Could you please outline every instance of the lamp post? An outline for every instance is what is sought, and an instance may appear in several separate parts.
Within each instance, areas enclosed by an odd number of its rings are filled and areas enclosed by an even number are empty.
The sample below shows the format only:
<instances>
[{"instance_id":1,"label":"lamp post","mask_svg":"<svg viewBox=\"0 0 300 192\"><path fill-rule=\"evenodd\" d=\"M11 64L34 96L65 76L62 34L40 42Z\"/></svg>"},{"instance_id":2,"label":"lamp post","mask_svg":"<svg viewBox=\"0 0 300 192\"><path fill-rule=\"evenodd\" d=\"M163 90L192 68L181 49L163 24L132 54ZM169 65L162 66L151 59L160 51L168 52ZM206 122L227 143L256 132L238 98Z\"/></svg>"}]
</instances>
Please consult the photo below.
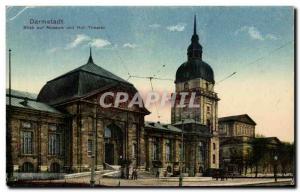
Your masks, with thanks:
<instances>
[{"instance_id":1,"label":"lamp post","mask_svg":"<svg viewBox=\"0 0 300 192\"><path fill-rule=\"evenodd\" d=\"M92 117L93 125L93 136L92 147L92 151L91 162L92 160L91 169L91 173L90 186L93 187L94 187L95 183L95 161L96 157L95 159L96 153L96 142L97 134L96 130L97 122L97 106L95 103L95 107L94 109L95 111Z\"/></svg>"},{"instance_id":2,"label":"lamp post","mask_svg":"<svg viewBox=\"0 0 300 192\"><path fill-rule=\"evenodd\" d=\"M183 178L182 175L182 171L183 155L183 151L184 153L183 148L183 138L184 124L183 126L184 120L182 120L181 129L182 133L181 131L181 143L180 158L180 169L179 184L180 188L182 185Z\"/></svg>"},{"instance_id":3,"label":"lamp post","mask_svg":"<svg viewBox=\"0 0 300 192\"><path fill-rule=\"evenodd\" d=\"M275 153L274 158L274 177L276 183L277 181L277 163L278 157Z\"/></svg>"}]
</instances>

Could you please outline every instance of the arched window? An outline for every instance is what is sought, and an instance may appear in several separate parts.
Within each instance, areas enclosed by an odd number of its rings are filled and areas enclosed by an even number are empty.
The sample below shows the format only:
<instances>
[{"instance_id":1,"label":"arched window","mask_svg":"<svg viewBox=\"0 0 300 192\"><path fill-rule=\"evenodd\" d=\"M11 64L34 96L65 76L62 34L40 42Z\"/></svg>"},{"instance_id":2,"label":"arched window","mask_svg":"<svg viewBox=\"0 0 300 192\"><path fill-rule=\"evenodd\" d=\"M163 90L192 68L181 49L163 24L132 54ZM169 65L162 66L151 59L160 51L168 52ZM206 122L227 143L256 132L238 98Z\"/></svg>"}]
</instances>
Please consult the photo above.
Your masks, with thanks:
<instances>
[{"instance_id":1,"label":"arched window","mask_svg":"<svg viewBox=\"0 0 300 192\"><path fill-rule=\"evenodd\" d=\"M213 144L213 150L217 149L216 148L216 144L214 142Z\"/></svg>"},{"instance_id":2,"label":"arched window","mask_svg":"<svg viewBox=\"0 0 300 192\"><path fill-rule=\"evenodd\" d=\"M57 173L61 172L60 171L60 165L57 163L52 163L50 166L50 172Z\"/></svg>"},{"instance_id":3,"label":"arched window","mask_svg":"<svg viewBox=\"0 0 300 192\"><path fill-rule=\"evenodd\" d=\"M21 172L34 172L34 168L33 164L29 162L25 162L25 164L24 162L21 168Z\"/></svg>"}]
</instances>

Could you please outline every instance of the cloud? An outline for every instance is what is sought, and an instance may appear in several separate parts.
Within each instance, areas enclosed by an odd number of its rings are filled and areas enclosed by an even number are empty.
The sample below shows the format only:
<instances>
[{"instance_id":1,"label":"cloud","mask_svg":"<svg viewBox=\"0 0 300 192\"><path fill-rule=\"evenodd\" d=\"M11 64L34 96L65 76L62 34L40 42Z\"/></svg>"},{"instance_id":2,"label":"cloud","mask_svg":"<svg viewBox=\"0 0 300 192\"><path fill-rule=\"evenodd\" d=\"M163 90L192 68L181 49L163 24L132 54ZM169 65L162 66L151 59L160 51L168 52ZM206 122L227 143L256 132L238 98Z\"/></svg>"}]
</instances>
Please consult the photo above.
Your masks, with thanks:
<instances>
[{"instance_id":1,"label":"cloud","mask_svg":"<svg viewBox=\"0 0 300 192\"><path fill-rule=\"evenodd\" d=\"M100 48L105 47L111 45L111 44L112 43L107 40L100 38L91 38L90 36L83 34L77 34L73 41L67 44L65 48L66 49L71 49L75 48L80 45L83 44L87 44L91 46L96 48Z\"/></svg>"},{"instance_id":2,"label":"cloud","mask_svg":"<svg viewBox=\"0 0 300 192\"><path fill-rule=\"evenodd\" d=\"M158 28L162 25L155 23L154 24L150 24L149 27L152 28Z\"/></svg>"},{"instance_id":3,"label":"cloud","mask_svg":"<svg viewBox=\"0 0 300 192\"><path fill-rule=\"evenodd\" d=\"M137 45L133 43L127 43L123 44L124 49L125 48L129 48L133 49L137 47Z\"/></svg>"},{"instance_id":4,"label":"cloud","mask_svg":"<svg viewBox=\"0 0 300 192\"><path fill-rule=\"evenodd\" d=\"M94 38L96 39L92 39L89 43L89 45L96 48L100 48L111 45L111 43L107 40L99 38Z\"/></svg>"},{"instance_id":5,"label":"cloud","mask_svg":"<svg viewBox=\"0 0 300 192\"><path fill-rule=\"evenodd\" d=\"M275 35L271 34L263 35L256 27L252 26L244 26L239 29L235 31L235 35L239 35L237 34L244 32L248 34L251 39L258 40L262 41L266 39L272 40L276 40L278 39Z\"/></svg>"},{"instance_id":6,"label":"cloud","mask_svg":"<svg viewBox=\"0 0 300 192\"><path fill-rule=\"evenodd\" d=\"M76 47L84 42L90 41L91 39L90 37L84 34L77 34L74 40L68 44L67 43L66 49L71 49Z\"/></svg>"},{"instance_id":7,"label":"cloud","mask_svg":"<svg viewBox=\"0 0 300 192\"><path fill-rule=\"evenodd\" d=\"M277 40L279 38L275 36L276 35L270 34L268 34L264 37L267 39L273 40Z\"/></svg>"},{"instance_id":8,"label":"cloud","mask_svg":"<svg viewBox=\"0 0 300 192\"><path fill-rule=\"evenodd\" d=\"M174 32L180 32L184 31L185 27L186 24L182 23L178 23L177 25L172 25L167 27L166 26L167 30Z\"/></svg>"}]
</instances>

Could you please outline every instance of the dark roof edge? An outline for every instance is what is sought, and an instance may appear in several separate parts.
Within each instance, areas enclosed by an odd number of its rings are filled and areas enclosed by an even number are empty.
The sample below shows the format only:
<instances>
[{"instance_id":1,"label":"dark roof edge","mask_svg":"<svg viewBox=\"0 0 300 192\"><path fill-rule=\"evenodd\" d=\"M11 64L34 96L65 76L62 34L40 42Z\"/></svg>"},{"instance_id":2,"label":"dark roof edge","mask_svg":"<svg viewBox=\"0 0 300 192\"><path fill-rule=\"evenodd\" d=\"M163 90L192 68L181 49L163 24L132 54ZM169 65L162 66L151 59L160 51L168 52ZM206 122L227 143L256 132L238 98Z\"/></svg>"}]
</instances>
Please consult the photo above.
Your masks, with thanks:
<instances>
[{"instance_id":1,"label":"dark roof edge","mask_svg":"<svg viewBox=\"0 0 300 192\"><path fill-rule=\"evenodd\" d=\"M79 69L77 68L72 71L66 73L55 78L51 80L47 81L47 83L49 83L53 81L57 80L66 76L67 75L68 75L78 72L84 72L97 76L104 78L109 79L122 83L126 84L131 85L133 86L134 85L130 83L126 81L127 80L122 81L112 78L111 78L104 76L91 72L81 69L80 70L80 66ZM112 73L113 75L118 76L116 75Z\"/></svg>"}]
</instances>

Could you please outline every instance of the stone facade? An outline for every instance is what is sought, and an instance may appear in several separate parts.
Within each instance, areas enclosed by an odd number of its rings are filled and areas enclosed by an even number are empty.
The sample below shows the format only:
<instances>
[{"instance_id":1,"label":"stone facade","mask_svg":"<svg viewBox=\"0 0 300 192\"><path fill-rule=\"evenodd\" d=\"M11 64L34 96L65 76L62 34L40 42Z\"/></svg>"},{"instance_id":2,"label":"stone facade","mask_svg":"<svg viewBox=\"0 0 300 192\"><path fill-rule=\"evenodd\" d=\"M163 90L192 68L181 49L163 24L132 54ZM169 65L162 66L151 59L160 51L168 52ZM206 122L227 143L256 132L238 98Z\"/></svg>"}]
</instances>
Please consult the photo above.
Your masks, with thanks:
<instances>
[{"instance_id":1,"label":"stone facade","mask_svg":"<svg viewBox=\"0 0 300 192\"><path fill-rule=\"evenodd\" d=\"M25 171L38 172L63 172L66 163L65 160L66 156L65 151L65 136L67 128L64 115L62 114L37 111L14 107L12 107L8 114L10 118L9 124L12 138L11 143L11 157L14 172L21 172ZM54 134L58 141L54 144L57 149L55 150L49 147L49 140Z\"/></svg>"},{"instance_id":2,"label":"stone facade","mask_svg":"<svg viewBox=\"0 0 300 192\"><path fill-rule=\"evenodd\" d=\"M170 125L165 124L150 122L145 122L145 136L146 162L146 170L150 171L152 174L156 175L158 171L160 176L166 176L175 175L179 173L180 150L181 140L181 133L179 129Z\"/></svg>"},{"instance_id":3,"label":"stone facade","mask_svg":"<svg viewBox=\"0 0 300 192\"><path fill-rule=\"evenodd\" d=\"M242 115L224 117L219 119L220 143L220 157L221 155L220 161L221 167L229 172L234 172L237 174L241 174L245 172L246 166L240 166L245 165L245 161L249 158L250 153L252 149L251 142L254 137L255 139L255 127L256 123L246 114Z\"/></svg>"}]
</instances>

